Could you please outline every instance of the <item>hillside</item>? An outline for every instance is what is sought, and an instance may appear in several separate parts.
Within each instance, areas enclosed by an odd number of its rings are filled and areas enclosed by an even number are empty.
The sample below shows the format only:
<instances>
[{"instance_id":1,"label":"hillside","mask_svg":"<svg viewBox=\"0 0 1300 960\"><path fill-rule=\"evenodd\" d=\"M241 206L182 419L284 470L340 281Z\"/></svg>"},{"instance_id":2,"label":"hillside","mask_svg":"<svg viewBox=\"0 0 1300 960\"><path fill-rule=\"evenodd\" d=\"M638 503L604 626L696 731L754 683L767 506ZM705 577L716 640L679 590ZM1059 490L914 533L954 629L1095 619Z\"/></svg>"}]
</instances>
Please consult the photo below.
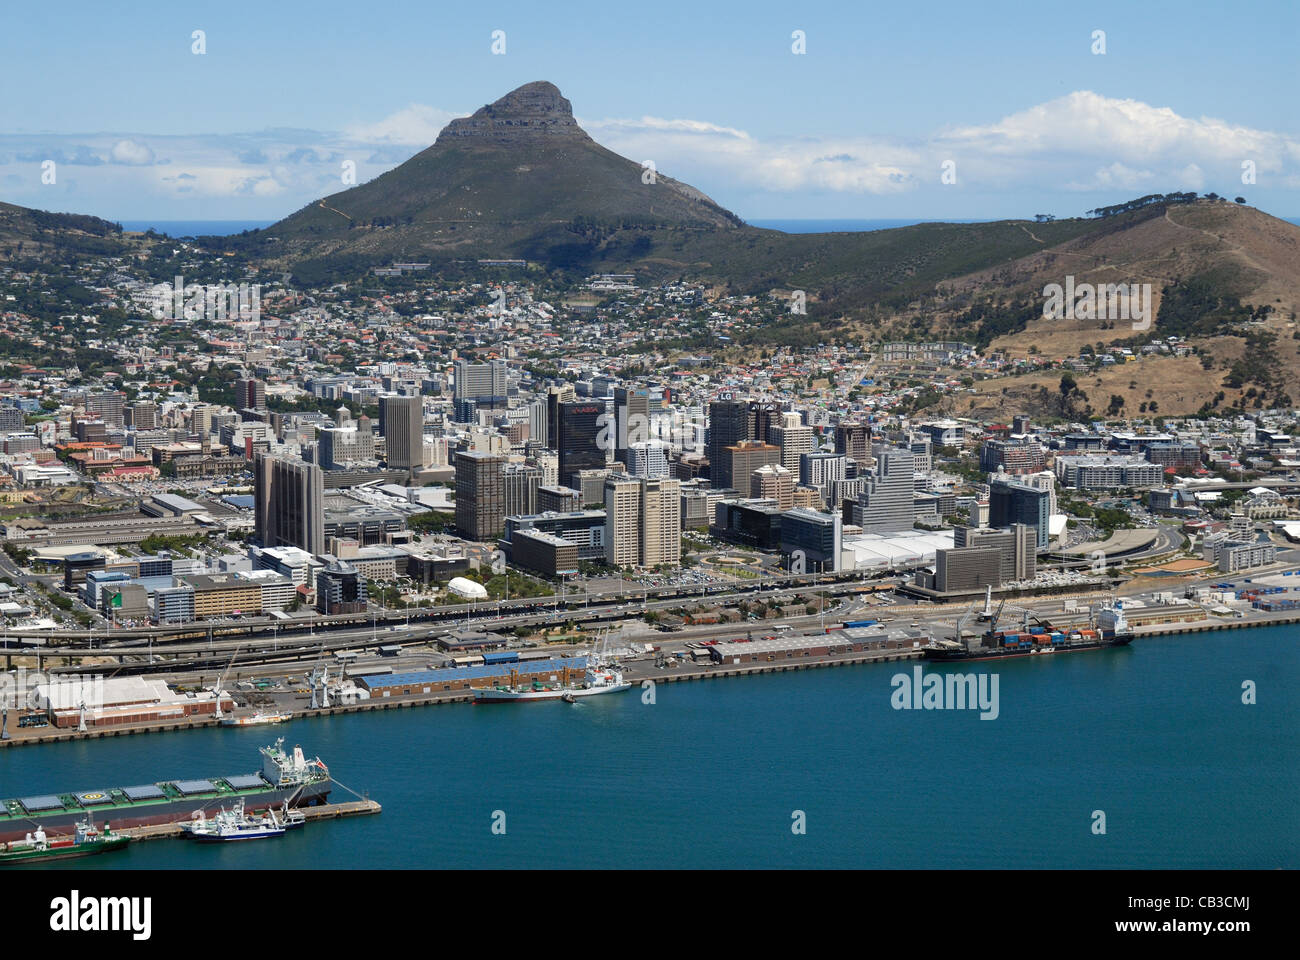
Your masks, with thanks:
<instances>
[{"instance_id":1,"label":"hillside","mask_svg":"<svg viewBox=\"0 0 1300 960\"><path fill-rule=\"evenodd\" d=\"M0 263L42 259L53 255L76 257L115 254L125 248L120 225L93 216L42 211L0 202Z\"/></svg>"}]
</instances>

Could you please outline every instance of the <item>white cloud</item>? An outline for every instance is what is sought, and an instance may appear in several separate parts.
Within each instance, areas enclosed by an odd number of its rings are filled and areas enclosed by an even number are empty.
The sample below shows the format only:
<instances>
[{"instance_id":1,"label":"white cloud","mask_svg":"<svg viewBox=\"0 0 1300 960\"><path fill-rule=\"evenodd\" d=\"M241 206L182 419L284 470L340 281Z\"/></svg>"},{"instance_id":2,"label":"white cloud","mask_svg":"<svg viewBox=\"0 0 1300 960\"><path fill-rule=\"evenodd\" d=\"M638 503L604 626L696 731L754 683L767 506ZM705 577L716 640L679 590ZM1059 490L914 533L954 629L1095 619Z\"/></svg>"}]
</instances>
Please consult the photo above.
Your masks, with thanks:
<instances>
[{"instance_id":1,"label":"white cloud","mask_svg":"<svg viewBox=\"0 0 1300 960\"><path fill-rule=\"evenodd\" d=\"M839 197L887 197L940 189L941 164L953 161L961 188L988 193L1051 195L1063 192L1142 193L1170 190L1236 190L1243 160L1254 160L1259 184L1244 188L1252 199L1260 191L1300 189L1300 136L1244 127L1218 118L1185 118L1169 108L1080 90L984 124L949 126L910 140L885 136L760 137L745 130L706 120L649 116L579 121L598 142L638 163L652 159L660 172L693 185L725 203L729 196L799 199L818 193L835 209ZM175 218L192 215L173 203L182 197L231 216L274 218L343 188L342 161L354 161L358 184L374 178L434 142L442 128L459 113L413 103L377 121L334 132L280 129L231 135L158 136L135 133L46 135L0 134L0 182L6 183L6 200L46 208L74 208L56 194L75 185L61 176L59 188L41 185L39 159L53 158L78 167L76 208L115 211L173 210Z\"/></svg>"},{"instance_id":2,"label":"white cloud","mask_svg":"<svg viewBox=\"0 0 1300 960\"><path fill-rule=\"evenodd\" d=\"M113 163L136 166L152 164L155 159L154 151L148 146L129 139L124 139L116 142L111 149L110 155Z\"/></svg>"}]
</instances>

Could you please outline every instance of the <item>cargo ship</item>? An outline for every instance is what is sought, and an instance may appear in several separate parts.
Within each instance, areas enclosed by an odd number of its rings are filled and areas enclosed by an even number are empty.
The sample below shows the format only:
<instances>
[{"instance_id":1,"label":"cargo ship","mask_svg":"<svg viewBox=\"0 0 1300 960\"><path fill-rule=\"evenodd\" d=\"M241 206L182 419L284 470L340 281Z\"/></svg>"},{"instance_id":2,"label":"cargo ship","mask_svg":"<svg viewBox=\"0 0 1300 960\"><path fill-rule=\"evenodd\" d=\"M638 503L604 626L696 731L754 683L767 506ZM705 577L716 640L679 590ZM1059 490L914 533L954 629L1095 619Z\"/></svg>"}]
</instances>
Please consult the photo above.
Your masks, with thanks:
<instances>
[{"instance_id":1,"label":"cargo ship","mask_svg":"<svg viewBox=\"0 0 1300 960\"><path fill-rule=\"evenodd\" d=\"M1135 638L1128 626L1121 601L1116 600L1100 608L1092 625L1086 628L1058 628L1036 616L1037 626L1030 626L1028 622L1032 615L1026 613L1022 630L998 630L997 623L1003 607L988 618L990 627L981 637L968 639L961 637L961 620L958 624L958 640L933 640L924 650L925 659L936 661L975 661L1095 650L1129 645Z\"/></svg>"},{"instance_id":2,"label":"cargo ship","mask_svg":"<svg viewBox=\"0 0 1300 960\"><path fill-rule=\"evenodd\" d=\"M24 839L29 832L41 827L50 836L73 836L77 823L90 815L110 821L116 829L188 821L197 813L241 801L249 812L283 806L298 807L326 803L332 784L329 770L319 758L307 759L298 745L290 752L283 750L283 737L272 746L261 748L263 766L257 773L198 780L170 780L144 785L30 796L0 801L0 842Z\"/></svg>"},{"instance_id":3,"label":"cargo ship","mask_svg":"<svg viewBox=\"0 0 1300 960\"><path fill-rule=\"evenodd\" d=\"M130 837L113 833L107 823L102 832L94 827L92 820L88 817L77 823L73 837L51 840L43 829L38 826L34 833L29 833L21 840L0 844L0 865L17 865L85 857L121 850L129 844Z\"/></svg>"}]
</instances>

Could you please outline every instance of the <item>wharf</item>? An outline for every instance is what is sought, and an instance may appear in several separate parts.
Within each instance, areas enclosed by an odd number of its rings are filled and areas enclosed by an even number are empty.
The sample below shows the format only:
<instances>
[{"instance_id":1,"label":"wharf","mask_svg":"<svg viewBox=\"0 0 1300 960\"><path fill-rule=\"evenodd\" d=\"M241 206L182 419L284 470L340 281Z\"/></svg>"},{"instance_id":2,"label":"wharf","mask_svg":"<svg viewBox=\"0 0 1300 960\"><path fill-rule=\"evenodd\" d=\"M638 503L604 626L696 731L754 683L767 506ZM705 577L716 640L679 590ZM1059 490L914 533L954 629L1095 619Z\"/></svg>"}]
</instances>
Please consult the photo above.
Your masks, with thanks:
<instances>
[{"instance_id":1,"label":"wharf","mask_svg":"<svg viewBox=\"0 0 1300 960\"><path fill-rule=\"evenodd\" d=\"M316 805L299 808L305 815L308 822L346 817L379 814L383 808L378 802L367 799L360 800ZM131 837L133 841L138 842L146 840L178 837L184 835L181 827L185 820L176 822L128 828L114 829L113 833Z\"/></svg>"},{"instance_id":2,"label":"wharf","mask_svg":"<svg viewBox=\"0 0 1300 960\"><path fill-rule=\"evenodd\" d=\"M923 657L923 649L913 648L785 659L781 661L745 664L681 663L674 667L657 668L647 659L624 662L624 674L637 685L651 679L657 684L737 676L752 676L801 670L919 659ZM214 718L195 719L189 721L134 725L90 730L84 733L75 731L43 732L43 728L10 731L11 739L0 741L0 748L54 742L63 742L217 726ZM294 707L294 718L379 711L412 707L473 702L473 694L461 691L378 698L314 709ZM1279 616L1249 616L1224 620L1208 620L1180 623L1156 624L1133 628L1138 639L1218 631L1294 625L1300 624L1300 613Z\"/></svg>"}]
</instances>

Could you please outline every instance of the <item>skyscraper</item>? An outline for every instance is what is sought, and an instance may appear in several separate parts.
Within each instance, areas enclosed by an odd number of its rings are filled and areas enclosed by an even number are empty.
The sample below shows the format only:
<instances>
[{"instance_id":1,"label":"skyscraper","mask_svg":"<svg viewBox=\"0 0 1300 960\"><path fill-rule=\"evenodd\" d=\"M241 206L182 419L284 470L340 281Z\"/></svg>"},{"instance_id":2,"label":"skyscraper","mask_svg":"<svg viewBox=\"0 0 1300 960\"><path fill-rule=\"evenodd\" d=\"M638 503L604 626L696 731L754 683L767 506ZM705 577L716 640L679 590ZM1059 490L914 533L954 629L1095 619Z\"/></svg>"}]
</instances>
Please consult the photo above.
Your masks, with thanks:
<instances>
[{"instance_id":1,"label":"skyscraper","mask_svg":"<svg viewBox=\"0 0 1300 960\"><path fill-rule=\"evenodd\" d=\"M727 488L735 486L730 472L730 462L725 456L725 449L749 438L749 414L747 400L721 399L709 403L709 427L707 451L710 464L710 479L714 488Z\"/></svg>"},{"instance_id":2,"label":"skyscraper","mask_svg":"<svg viewBox=\"0 0 1300 960\"><path fill-rule=\"evenodd\" d=\"M790 420L791 416L797 421L797 415L787 415L787 420L781 425L774 425L769 432L769 442L778 445L781 449L783 466L797 476L800 469L800 458L802 454L815 452L817 448L813 428Z\"/></svg>"},{"instance_id":3,"label":"skyscraper","mask_svg":"<svg viewBox=\"0 0 1300 960\"><path fill-rule=\"evenodd\" d=\"M628 464L628 447L650 440L649 418L650 403L649 390L618 387L614 389L614 407L616 436L614 460Z\"/></svg>"},{"instance_id":4,"label":"skyscraper","mask_svg":"<svg viewBox=\"0 0 1300 960\"><path fill-rule=\"evenodd\" d=\"M424 468L423 402L420 395L410 396L385 396L380 398L381 430L387 441L387 462L391 468L409 470Z\"/></svg>"},{"instance_id":5,"label":"skyscraper","mask_svg":"<svg viewBox=\"0 0 1300 960\"><path fill-rule=\"evenodd\" d=\"M323 471L318 465L261 453L254 461L255 487L255 518L256 532L263 547L294 546L315 555L324 552L324 496Z\"/></svg>"},{"instance_id":6,"label":"skyscraper","mask_svg":"<svg viewBox=\"0 0 1300 960\"><path fill-rule=\"evenodd\" d=\"M558 440L554 441L559 454L560 482L570 487L581 488L575 477L579 471L604 469L607 461L606 451L600 444L602 431L608 436L610 430L605 421L606 409L603 401L566 401L558 404Z\"/></svg>"},{"instance_id":7,"label":"skyscraper","mask_svg":"<svg viewBox=\"0 0 1300 960\"><path fill-rule=\"evenodd\" d=\"M874 450L876 465L865 472L863 488L855 504L851 502L851 522L862 527L864 533L886 533L907 531L913 529L915 518L913 456L910 450L880 444Z\"/></svg>"},{"instance_id":8,"label":"skyscraper","mask_svg":"<svg viewBox=\"0 0 1300 960\"><path fill-rule=\"evenodd\" d=\"M865 470L869 463L870 451L870 429L867 424L859 421L844 421L837 425L835 432L835 451L856 461L860 468Z\"/></svg>"},{"instance_id":9,"label":"skyscraper","mask_svg":"<svg viewBox=\"0 0 1300 960\"><path fill-rule=\"evenodd\" d=\"M752 474L761 467L781 463L781 452L778 446L755 440L746 440L724 449L722 455L727 474L731 479L730 486L738 490L743 496L750 486Z\"/></svg>"},{"instance_id":10,"label":"skyscraper","mask_svg":"<svg viewBox=\"0 0 1300 960\"><path fill-rule=\"evenodd\" d=\"M466 539L479 542L495 540L504 530L505 500L503 469L505 458L496 455L474 451L458 452L455 459L455 515L458 532Z\"/></svg>"},{"instance_id":11,"label":"skyscraper","mask_svg":"<svg viewBox=\"0 0 1300 960\"><path fill-rule=\"evenodd\" d=\"M241 379L236 382L236 409L266 410L265 382L257 379Z\"/></svg>"},{"instance_id":12,"label":"skyscraper","mask_svg":"<svg viewBox=\"0 0 1300 960\"><path fill-rule=\"evenodd\" d=\"M606 519L605 544L607 561L614 566L651 566L680 563L681 555L681 485L679 480L666 478L636 478L626 474L616 474L606 478L604 491Z\"/></svg>"},{"instance_id":13,"label":"skyscraper","mask_svg":"<svg viewBox=\"0 0 1300 960\"><path fill-rule=\"evenodd\" d=\"M1014 524L1024 524L1034 529L1036 548L1044 551L1048 546L1050 535L1049 521L1050 511L1050 491L1005 477L992 477L990 484L989 509L989 526L995 528L1010 527Z\"/></svg>"},{"instance_id":14,"label":"skyscraper","mask_svg":"<svg viewBox=\"0 0 1300 960\"><path fill-rule=\"evenodd\" d=\"M483 363L472 363L459 358L455 363L454 400L459 401L472 400L479 409L503 409L508 405L507 388L507 366L504 360L493 360Z\"/></svg>"}]
</instances>

